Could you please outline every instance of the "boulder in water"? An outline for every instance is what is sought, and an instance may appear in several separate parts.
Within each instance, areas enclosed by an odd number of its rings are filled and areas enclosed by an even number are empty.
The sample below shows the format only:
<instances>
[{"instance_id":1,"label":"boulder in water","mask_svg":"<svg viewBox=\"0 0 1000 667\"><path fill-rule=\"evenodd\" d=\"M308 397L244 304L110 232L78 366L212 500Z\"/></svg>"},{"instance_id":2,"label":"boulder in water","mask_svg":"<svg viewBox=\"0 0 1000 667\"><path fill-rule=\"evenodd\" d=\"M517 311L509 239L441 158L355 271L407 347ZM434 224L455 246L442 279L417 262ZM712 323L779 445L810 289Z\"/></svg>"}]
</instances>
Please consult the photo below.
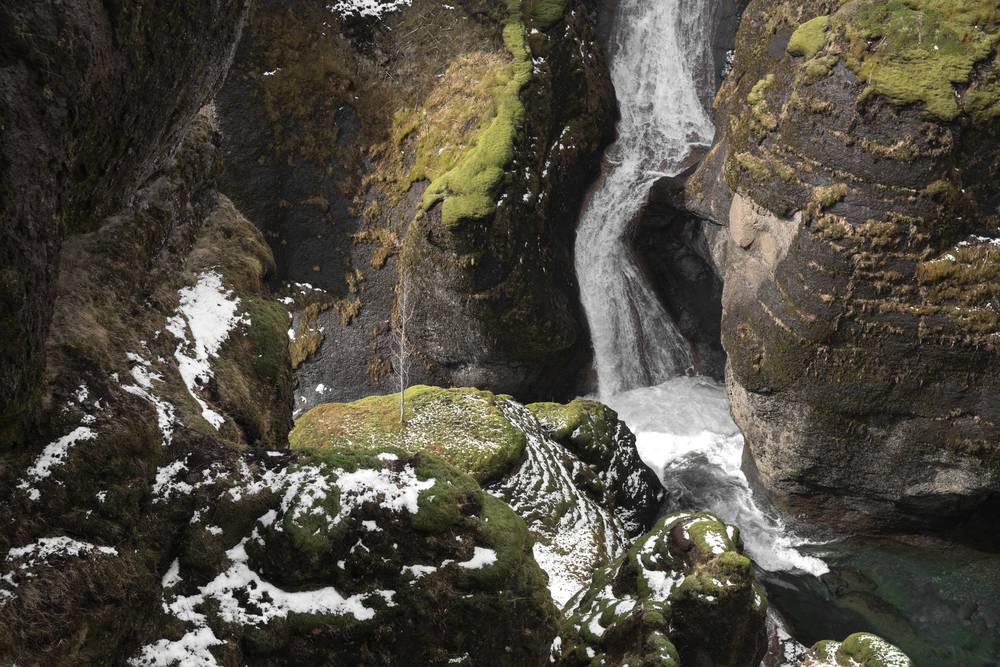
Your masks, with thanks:
<instances>
[{"instance_id":1,"label":"boulder in water","mask_svg":"<svg viewBox=\"0 0 1000 667\"><path fill-rule=\"evenodd\" d=\"M827 640L816 643L803 657L800 667L913 667L914 662L899 649L876 635L860 631L849 636L842 642Z\"/></svg>"},{"instance_id":2,"label":"boulder in water","mask_svg":"<svg viewBox=\"0 0 1000 667\"><path fill-rule=\"evenodd\" d=\"M759 664L766 650L766 598L755 578L751 561L743 555L739 532L708 513L677 513L665 517L621 556L595 574L591 585L576 595L566 608L568 626L559 640L558 660L567 665L659 665L708 664L752 667Z\"/></svg>"}]
</instances>

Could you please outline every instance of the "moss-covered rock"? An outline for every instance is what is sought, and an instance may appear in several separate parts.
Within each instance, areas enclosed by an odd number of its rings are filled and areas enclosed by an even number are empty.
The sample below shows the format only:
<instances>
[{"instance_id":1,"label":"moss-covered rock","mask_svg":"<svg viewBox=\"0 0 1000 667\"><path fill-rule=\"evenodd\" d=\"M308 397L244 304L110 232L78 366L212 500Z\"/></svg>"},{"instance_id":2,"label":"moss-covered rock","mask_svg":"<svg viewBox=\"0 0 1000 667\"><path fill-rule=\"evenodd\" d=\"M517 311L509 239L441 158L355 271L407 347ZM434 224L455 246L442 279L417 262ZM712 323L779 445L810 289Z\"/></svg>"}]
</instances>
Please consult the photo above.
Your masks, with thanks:
<instances>
[{"instance_id":1,"label":"moss-covered rock","mask_svg":"<svg viewBox=\"0 0 1000 667\"><path fill-rule=\"evenodd\" d=\"M613 127L614 101L607 70L587 12L581 3L484 0L457 6L417 0L375 20L331 11L323 0L271 0L255 4L234 69L218 101L231 160L225 189L253 220L265 221L281 278L324 289L330 305L343 304L314 314L315 323L296 338L299 384L298 408L392 391L395 371L393 333L400 329L398 297L405 286L413 312L407 325L413 383L473 387L541 397L570 396L587 347L577 300L571 250L577 210Z\"/></svg>"},{"instance_id":2,"label":"moss-covered rock","mask_svg":"<svg viewBox=\"0 0 1000 667\"><path fill-rule=\"evenodd\" d=\"M138 629L157 605L161 567L167 554L183 556L193 569L210 570L226 556L224 529L192 519L198 503L220 503L218 481L241 473L240 452L283 447L291 419L291 376L286 337L287 313L268 296L263 284L274 262L258 231L213 187L219 166L218 137L208 110L193 121L181 147L156 178L137 191L134 204L104 221L98 230L69 237L63 244L60 274L47 345L44 426L23 445L0 454L0 486L4 491L0 551L8 555L35 545L70 546L50 553L53 561L31 576L11 559L3 560L3 603L0 612L8 632L0 633L0 662L71 664L123 662L136 645ZM238 511L219 525L232 530Z\"/></svg>"},{"instance_id":3,"label":"moss-covered rock","mask_svg":"<svg viewBox=\"0 0 1000 667\"><path fill-rule=\"evenodd\" d=\"M662 493L659 483L637 455L634 437L612 411L596 401L576 401L566 406L539 403L527 409L508 397L472 389L448 389L416 385L404 392L404 423L399 420L399 394L369 397L348 404L321 404L298 418L289 438L293 450L321 455L328 452L376 452L390 445L410 454L430 452L485 484L488 491L508 503L527 523L535 543L534 554L549 577L549 588L560 605L588 582L595 569L620 554L629 541L652 525Z\"/></svg>"},{"instance_id":4,"label":"moss-covered rock","mask_svg":"<svg viewBox=\"0 0 1000 667\"><path fill-rule=\"evenodd\" d=\"M607 506L618 514L632 533L637 534L653 523L663 491L655 475L641 460L636 449L635 436L613 410L598 401L578 399L567 404L537 403L526 406L552 438L565 447L596 471L599 483L596 487Z\"/></svg>"},{"instance_id":5,"label":"moss-covered rock","mask_svg":"<svg viewBox=\"0 0 1000 667\"><path fill-rule=\"evenodd\" d=\"M532 558L527 527L510 509L481 491L473 479L427 453L412 456L391 448L376 453L327 448L302 452L298 458L261 470L233 485L225 492L236 507L208 509L198 517L217 538L223 557L195 568L188 558L173 562L164 578L164 613L145 633L146 639L133 658L137 664L154 664L157 657L176 651L190 659L224 657L246 664L268 664L274 660L309 664L336 656L337 661L378 665L425 664L542 665L557 628L556 612L545 589L544 575ZM227 529L222 527L226 516L236 510L255 519Z\"/></svg>"},{"instance_id":6,"label":"moss-covered rock","mask_svg":"<svg viewBox=\"0 0 1000 667\"><path fill-rule=\"evenodd\" d=\"M352 403L319 405L298 418L288 439L294 449L313 450L331 448L371 451L390 445L412 453L428 452L440 457L482 483L501 477L523 458L526 439L524 434L510 423L498 405L504 398L480 390L415 386L407 389L403 398L403 414L401 419L399 394L368 397Z\"/></svg>"},{"instance_id":7,"label":"moss-covered rock","mask_svg":"<svg viewBox=\"0 0 1000 667\"><path fill-rule=\"evenodd\" d=\"M842 643L830 640L818 642L803 656L801 664L804 667L913 667L914 662L896 647L877 636L869 633L860 632L848 636Z\"/></svg>"},{"instance_id":8,"label":"moss-covered rock","mask_svg":"<svg viewBox=\"0 0 1000 667\"><path fill-rule=\"evenodd\" d=\"M760 585L756 582L751 562L743 554L738 531L706 513L683 513L666 516L616 560L595 574L592 584L575 596L567 606L568 627L561 635L557 656L563 665L679 665L683 664L758 665L765 652L767 639L765 620L767 603Z\"/></svg>"}]
</instances>

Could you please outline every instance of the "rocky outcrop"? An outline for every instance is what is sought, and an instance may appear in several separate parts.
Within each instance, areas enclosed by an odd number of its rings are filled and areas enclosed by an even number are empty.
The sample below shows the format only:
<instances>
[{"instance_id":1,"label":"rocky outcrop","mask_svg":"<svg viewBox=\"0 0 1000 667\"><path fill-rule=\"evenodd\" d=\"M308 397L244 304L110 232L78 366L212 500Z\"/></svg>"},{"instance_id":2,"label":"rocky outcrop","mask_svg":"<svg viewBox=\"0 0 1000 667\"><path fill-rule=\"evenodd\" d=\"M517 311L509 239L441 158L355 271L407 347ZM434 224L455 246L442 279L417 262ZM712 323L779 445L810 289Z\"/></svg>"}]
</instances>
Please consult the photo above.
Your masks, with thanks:
<instances>
[{"instance_id":1,"label":"rocky outcrop","mask_svg":"<svg viewBox=\"0 0 1000 667\"><path fill-rule=\"evenodd\" d=\"M634 437L612 411L596 401L575 401L567 405L537 404L525 407L508 397L478 390L415 386L404 394L404 422L399 421L399 395L373 396L348 404L320 404L299 417L289 439L293 449L306 451L338 449L373 452L389 444L411 454L430 452L475 478L485 489L511 506L527 522L534 544L532 553L549 577L549 589L559 607L587 583L595 570L620 554L629 543L652 525L663 493L657 479L639 460Z\"/></svg>"},{"instance_id":2,"label":"rocky outcrop","mask_svg":"<svg viewBox=\"0 0 1000 667\"><path fill-rule=\"evenodd\" d=\"M163 578L163 613L143 631L144 643L132 660L137 665L181 664L200 659L216 665L213 655L242 664L313 664L331 661L376 665L542 665L557 629L557 616L545 587L544 575L532 558L528 533L523 522L504 504L481 491L472 479L427 453L411 457L390 448L376 454L329 448L272 465L248 479L216 485L223 498L202 511L185 533L184 547Z\"/></svg>"},{"instance_id":3,"label":"rocky outcrop","mask_svg":"<svg viewBox=\"0 0 1000 667\"><path fill-rule=\"evenodd\" d=\"M0 335L5 340L0 355L0 445L24 440L38 407L46 341L58 277L59 253L63 236L93 231L102 220L123 205L175 149L187 123L221 83L239 35L247 4L245 0L220 0L214 3L153 5L135 2L7 3L0 10L0 200Z\"/></svg>"},{"instance_id":4,"label":"rocky outcrop","mask_svg":"<svg viewBox=\"0 0 1000 667\"><path fill-rule=\"evenodd\" d=\"M136 632L156 607L161 575L180 546L180 532L196 510L197 491L214 479L237 475L246 465L242 453L282 446L291 421L291 379L286 332L289 314L267 297L262 285L274 262L259 232L213 186L220 166L216 132L208 109L190 127L183 145L160 174L136 192L133 205L104 220L97 231L75 234L64 241L49 336L43 396L44 426L26 445L5 451L0 466L4 501L0 519L0 550L6 554L0 599L0 656L13 662L59 664L97 663L124 659L138 639Z\"/></svg>"},{"instance_id":5,"label":"rocky outcrop","mask_svg":"<svg viewBox=\"0 0 1000 667\"><path fill-rule=\"evenodd\" d=\"M408 315L407 338L412 348L411 380L438 385L467 385L537 397L571 394L589 346L577 299L571 246L578 208L613 124L613 98L600 47L594 42L586 12L575 2L504 4L493 0L453 6L427 2L398 3L377 19L350 11L349 3L273 0L257 4L219 105L227 144L227 193L264 228L276 255L280 278L323 289L311 311L297 315L296 333L308 336L298 371L301 410L323 401L343 401L392 390L399 367L393 335L401 329L400 315ZM406 313L400 313L400 289L408 293Z\"/></svg>"},{"instance_id":6,"label":"rocky outcrop","mask_svg":"<svg viewBox=\"0 0 1000 667\"><path fill-rule=\"evenodd\" d=\"M735 415L764 486L785 506L843 526L900 530L915 527L968 530L967 538L995 536L995 509L1000 488L997 398L997 230L1000 219L996 182L1000 137L997 133L1000 18L992 2L937 3L751 2L738 34L735 67L715 100L721 136L686 187L686 206L728 227L728 242L715 258L725 265L722 338L729 360L728 382Z\"/></svg>"},{"instance_id":7,"label":"rocky outcrop","mask_svg":"<svg viewBox=\"0 0 1000 667\"><path fill-rule=\"evenodd\" d=\"M577 594L567 607L568 627L555 647L558 656L565 665L678 665L697 664L757 666L765 654L767 639L765 624L767 604L762 587L755 580L751 561L743 555L739 532L706 513L682 513L667 516L615 561L595 574L591 585Z\"/></svg>"},{"instance_id":8,"label":"rocky outcrop","mask_svg":"<svg viewBox=\"0 0 1000 667\"><path fill-rule=\"evenodd\" d=\"M605 506L619 514L633 536L653 524L663 492L657 476L643 463L638 453L635 436L614 410L595 400L577 399L567 404L537 403L526 406L538 420L548 436L567 449L596 472L596 479L588 479L586 485L592 487Z\"/></svg>"}]
</instances>

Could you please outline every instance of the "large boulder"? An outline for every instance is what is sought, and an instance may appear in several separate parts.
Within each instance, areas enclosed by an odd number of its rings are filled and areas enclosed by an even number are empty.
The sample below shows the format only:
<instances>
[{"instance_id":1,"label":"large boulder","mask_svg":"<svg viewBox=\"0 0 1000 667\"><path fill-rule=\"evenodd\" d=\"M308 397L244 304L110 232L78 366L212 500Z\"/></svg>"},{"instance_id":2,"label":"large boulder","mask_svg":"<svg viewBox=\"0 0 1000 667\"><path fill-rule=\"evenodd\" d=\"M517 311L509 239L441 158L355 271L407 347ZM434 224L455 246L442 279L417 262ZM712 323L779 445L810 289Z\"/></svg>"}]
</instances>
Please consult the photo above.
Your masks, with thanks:
<instances>
[{"instance_id":1,"label":"large boulder","mask_svg":"<svg viewBox=\"0 0 1000 667\"><path fill-rule=\"evenodd\" d=\"M401 370L408 370L412 382L448 386L469 386L538 397L571 395L589 348L584 320L579 310L572 258L576 214L613 128L614 100L601 48L593 38L587 11L577 2L507 2L483 0L453 6L428 0L375 4L378 9L356 11L348 1L332 5L322 0L266 0L255 5L232 71L218 99L229 167L224 191L264 229L276 255L280 278L312 287L295 286L297 340L301 340L298 409L392 391ZM401 369L396 338L405 323L410 365Z\"/></svg>"},{"instance_id":2,"label":"large boulder","mask_svg":"<svg viewBox=\"0 0 1000 667\"><path fill-rule=\"evenodd\" d=\"M61 242L65 235L91 231L132 197L177 146L188 122L221 84L239 36L248 3L244 0L175 4L87 0L82 2L5 3L0 9L0 141L0 336L5 341L0 352L0 446L24 439L38 407L46 339L56 292Z\"/></svg>"},{"instance_id":3,"label":"large boulder","mask_svg":"<svg viewBox=\"0 0 1000 667\"><path fill-rule=\"evenodd\" d=\"M997 316L1000 203L995 185L1000 161L1000 59L1000 15L994 2L808 2L750 2L737 37L735 65L716 99L719 139L685 189L686 206L724 226L724 243L712 243L713 255L725 274L722 338L729 359L728 380L733 412L763 483L781 505L823 522L870 529L944 528L994 545L1000 482Z\"/></svg>"},{"instance_id":4,"label":"large boulder","mask_svg":"<svg viewBox=\"0 0 1000 667\"><path fill-rule=\"evenodd\" d=\"M616 560L596 573L590 586L576 595L566 608L568 624L555 646L554 655L563 665L705 665L757 667L764 656L767 644L766 618L767 602L762 588L755 578L752 563L743 553L738 531L706 513L679 513L666 516Z\"/></svg>"},{"instance_id":5,"label":"large boulder","mask_svg":"<svg viewBox=\"0 0 1000 667\"><path fill-rule=\"evenodd\" d=\"M409 456L390 447L378 454L328 448L260 468L254 475L221 489L222 499L205 506L185 532L180 551L163 576L163 612L143 630L144 644L131 658L134 665L215 664L216 658L241 664L316 664L329 662L375 665L543 665L557 629L557 614L546 591L544 575L531 556L530 540L524 523L504 504L481 491L471 478L428 454Z\"/></svg>"},{"instance_id":6,"label":"large boulder","mask_svg":"<svg viewBox=\"0 0 1000 667\"><path fill-rule=\"evenodd\" d=\"M549 577L549 589L559 607L589 582L595 570L613 560L653 523L663 491L656 478L639 459L633 435L609 408L593 401L523 406L507 396L479 390L417 386L404 392L404 422L399 422L399 394L369 397L348 404L320 404L298 418L289 438L293 450L326 451L339 448L357 452L374 452L389 443L411 454L430 452L477 479L485 489L511 506L526 521L533 539L533 555Z\"/></svg>"},{"instance_id":7,"label":"large boulder","mask_svg":"<svg viewBox=\"0 0 1000 667\"><path fill-rule=\"evenodd\" d=\"M870 633L860 632L849 636L842 642L829 640L818 642L804 655L800 664L804 667L913 667L913 661L896 647L877 636Z\"/></svg>"}]
</instances>

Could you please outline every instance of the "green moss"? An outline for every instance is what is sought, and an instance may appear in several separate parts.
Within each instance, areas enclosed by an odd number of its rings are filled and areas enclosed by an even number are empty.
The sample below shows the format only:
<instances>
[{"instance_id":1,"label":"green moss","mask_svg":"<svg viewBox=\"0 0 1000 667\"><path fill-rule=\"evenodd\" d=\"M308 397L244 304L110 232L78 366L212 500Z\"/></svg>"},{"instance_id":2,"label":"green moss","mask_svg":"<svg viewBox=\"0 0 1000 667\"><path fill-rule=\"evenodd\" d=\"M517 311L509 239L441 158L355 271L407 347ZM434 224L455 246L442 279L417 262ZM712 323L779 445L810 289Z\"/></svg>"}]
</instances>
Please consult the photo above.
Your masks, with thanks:
<instances>
[{"instance_id":1,"label":"green moss","mask_svg":"<svg viewBox=\"0 0 1000 667\"><path fill-rule=\"evenodd\" d=\"M496 206L496 196L502 181L504 169L513 156L514 139L524 116L524 108L519 92L531 77L531 64L525 40L519 4L513 3L508 6L508 17L503 28L503 42L513 59L506 74L499 77L494 96L495 115L490 124L481 131L476 143L453 168L432 181L423 195L422 208L426 210L436 203L442 202L441 216L444 225L452 227L467 219L479 219L492 214Z\"/></svg>"},{"instance_id":2,"label":"green moss","mask_svg":"<svg viewBox=\"0 0 1000 667\"><path fill-rule=\"evenodd\" d=\"M744 152L735 154L735 161L737 165L747 172L752 180L758 182L765 182L771 178L771 172L766 161L748 152Z\"/></svg>"},{"instance_id":3,"label":"green moss","mask_svg":"<svg viewBox=\"0 0 1000 667\"><path fill-rule=\"evenodd\" d=\"M964 99L964 107L975 121L983 124L1000 119L1000 82L993 82L969 90Z\"/></svg>"},{"instance_id":4,"label":"green moss","mask_svg":"<svg viewBox=\"0 0 1000 667\"><path fill-rule=\"evenodd\" d=\"M552 438L574 451L587 463L606 466L610 460L612 453L614 429L617 423L617 415L605 405L597 401L578 399L564 405L555 403L537 403L526 406L536 417Z\"/></svg>"},{"instance_id":5,"label":"green moss","mask_svg":"<svg viewBox=\"0 0 1000 667\"><path fill-rule=\"evenodd\" d=\"M497 478L522 458L525 446L525 435L504 417L497 404L500 399L491 393L472 389L445 389L420 385L409 388L404 395L404 423L399 422L399 394L368 397L352 403L319 405L301 416L289 436L291 447L298 449L316 449L333 448L371 452L391 445L410 453L425 451L441 457L481 482Z\"/></svg>"},{"instance_id":6,"label":"green moss","mask_svg":"<svg viewBox=\"0 0 1000 667\"><path fill-rule=\"evenodd\" d=\"M284 307L274 301L257 297L245 297L241 302L249 319L248 334L257 355L254 364L256 372L263 379L272 383L280 381L290 364L289 359L287 330L289 323L288 314Z\"/></svg>"},{"instance_id":7,"label":"green moss","mask_svg":"<svg viewBox=\"0 0 1000 667\"><path fill-rule=\"evenodd\" d=\"M750 106L751 114L755 127L771 130L777 128L777 120L771 112L770 106L765 97L767 91L774 82L774 74L769 74L756 82L747 97L747 101Z\"/></svg>"},{"instance_id":8,"label":"green moss","mask_svg":"<svg viewBox=\"0 0 1000 667\"><path fill-rule=\"evenodd\" d=\"M844 199L848 192L847 184L837 183L829 186L818 187L813 189L812 194L812 201L818 205L822 209L828 208L836 204Z\"/></svg>"},{"instance_id":9,"label":"green moss","mask_svg":"<svg viewBox=\"0 0 1000 667\"><path fill-rule=\"evenodd\" d=\"M435 485L418 497L418 513L412 517L412 524L415 529L425 532L443 532L454 526L460 526L465 522L467 514L472 508L479 510L483 497L476 482L469 476L458 471L432 456L420 458L417 468L417 476L421 479L435 479Z\"/></svg>"},{"instance_id":10,"label":"green moss","mask_svg":"<svg viewBox=\"0 0 1000 667\"><path fill-rule=\"evenodd\" d=\"M822 665L836 665L846 667L913 667L913 661L895 646L871 633L861 632L850 635L842 642L824 640L816 643L803 658L802 667L818 667Z\"/></svg>"},{"instance_id":11,"label":"green moss","mask_svg":"<svg viewBox=\"0 0 1000 667\"><path fill-rule=\"evenodd\" d=\"M540 29L546 28L560 19L564 16L568 5L568 0L523 0L521 7L525 17L533 27Z\"/></svg>"},{"instance_id":12,"label":"green moss","mask_svg":"<svg viewBox=\"0 0 1000 667\"><path fill-rule=\"evenodd\" d=\"M929 115L945 120L952 120L961 112L954 85L968 83L973 76L974 66L991 54L997 41L997 12L994 0L891 0L884 2L867 2L849 5L835 15L835 23L843 29L849 42L847 63L868 86L867 92L882 95L894 103L902 105L921 103Z\"/></svg>"},{"instance_id":13,"label":"green moss","mask_svg":"<svg viewBox=\"0 0 1000 667\"><path fill-rule=\"evenodd\" d=\"M836 56L820 56L809 60L804 64L803 69L805 73L807 82L812 83L828 75L839 60Z\"/></svg>"},{"instance_id":14,"label":"green moss","mask_svg":"<svg viewBox=\"0 0 1000 667\"><path fill-rule=\"evenodd\" d=\"M787 46L787 51L792 55L812 58L825 46L826 35L830 22L829 16L819 16L800 25L793 33Z\"/></svg>"}]
</instances>

